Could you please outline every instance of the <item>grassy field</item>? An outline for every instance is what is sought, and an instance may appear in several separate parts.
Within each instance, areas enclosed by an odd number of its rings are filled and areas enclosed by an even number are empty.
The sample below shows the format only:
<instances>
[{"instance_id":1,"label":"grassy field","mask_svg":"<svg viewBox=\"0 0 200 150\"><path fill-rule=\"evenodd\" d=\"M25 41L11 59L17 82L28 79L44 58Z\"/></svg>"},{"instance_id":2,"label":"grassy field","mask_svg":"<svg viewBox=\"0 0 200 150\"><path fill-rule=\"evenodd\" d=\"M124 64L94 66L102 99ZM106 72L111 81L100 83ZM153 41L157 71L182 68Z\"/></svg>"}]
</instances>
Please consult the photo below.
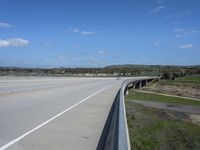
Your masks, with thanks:
<instances>
[{"instance_id":1,"label":"grassy field","mask_svg":"<svg viewBox=\"0 0 200 150\"><path fill-rule=\"evenodd\" d=\"M168 94L171 95L175 95L180 96L193 98L200 99L200 75L193 75L191 76L179 77L174 80L165 80L153 81L148 84L148 85L143 87L142 90L146 91L150 91L158 93Z\"/></svg>"},{"instance_id":2,"label":"grassy field","mask_svg":"<svg viewBox=\"0 0 200 150\"><path fill-rule=\"evenodd\" d=\"M128 99L142 100L151 101L156 101L160 102L175 103L189 105L193 105L200 106L200 101L197 101L189 99L176 97L170 96L166 96L157 94L149 93L145 93L136 91L132 92L134 91L128 93L130 94L125 97Z\"/></svg>"},{"instance_id":3,"label":"grassy field","mask_svg":"<svg viewBox=\"0 0 200 150\"><path fill-rule=\"evenodd\" d=\"M200 106L200 101L198 101L170 96L166 96L152 93L145 93L137 91L130 91L128 95L125 96L126 102L126 108L129 131L130 140L131 144L131 148L135 150L200 150L200 126L194 124L189 120L189 116L187 113L161 109L146 107L131 100L153 101L179 104Z\"/></svg>"},{"instance_id":4,"label":"grassy field","mask_svg":"<svg viewBox=\"0 0 200 150\"><path fill-rule=\"evenodd\" d=\"M170 111L166 111L159 109L145 107L139 104L137 104L131 101L129 95L126 99L127 121L128 121L129 133L131 145L131 148L135 150L200 150L200 126L191 123L183 120L185 119L185 114L178 116L182 116L182 118L171 118L169 114L174 112Z\"/></svg>"},{"instance_id":5,"label":"grassy field","mask_svg":"<svg viewBox=\"0 0 200 150\"><path fill-rule=\"evenodd\" d=\"M186 82L195 83L199 83L200 85L200 74L199 76L197 75L193 76L195 75L191 76L189 76L181 77L178 78L174 81L181 82Z\"/></svg>"},{"instance_id":6,"label":"grassy field","mask_svg":"<svg viewBox=\"0 0 200 150\"><path fill-rule=\"evenodd\" d=\"M190 75L192 76L179 77L174 80L170 80L158 82L158 83L162 84L171 85L190 85L188 86L193 85L199 85L200 87L200 75Z\"/></svg>"}]
</instances>

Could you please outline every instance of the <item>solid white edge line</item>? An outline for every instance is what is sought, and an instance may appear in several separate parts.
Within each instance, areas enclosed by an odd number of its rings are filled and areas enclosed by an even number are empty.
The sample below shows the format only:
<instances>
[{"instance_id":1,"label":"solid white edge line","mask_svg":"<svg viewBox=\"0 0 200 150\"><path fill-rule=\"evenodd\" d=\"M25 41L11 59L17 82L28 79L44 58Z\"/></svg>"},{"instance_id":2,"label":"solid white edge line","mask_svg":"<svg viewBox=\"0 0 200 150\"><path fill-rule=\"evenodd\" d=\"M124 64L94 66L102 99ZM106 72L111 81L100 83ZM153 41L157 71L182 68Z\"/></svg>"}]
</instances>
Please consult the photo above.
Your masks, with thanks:
<instances>
[{"instance_id":1,"label":"solid white edge line","mask_svg":"<svg viewBox=\"0 0 200 150\"><path fill-rule=\"evenodd\" d=\"M17 142L21 140L27 136L40 128L44 126L50 122L57 118L66 112L80 104L94 96L108 88L117 84L113 84L111 85L101 89L85 98L77 103L66 109L53 117L46 121L34 128L27 132L15 139L6 144L1 147L0 146L0 150L4 150L8 148Z\"/></svg>"}]
</instances>

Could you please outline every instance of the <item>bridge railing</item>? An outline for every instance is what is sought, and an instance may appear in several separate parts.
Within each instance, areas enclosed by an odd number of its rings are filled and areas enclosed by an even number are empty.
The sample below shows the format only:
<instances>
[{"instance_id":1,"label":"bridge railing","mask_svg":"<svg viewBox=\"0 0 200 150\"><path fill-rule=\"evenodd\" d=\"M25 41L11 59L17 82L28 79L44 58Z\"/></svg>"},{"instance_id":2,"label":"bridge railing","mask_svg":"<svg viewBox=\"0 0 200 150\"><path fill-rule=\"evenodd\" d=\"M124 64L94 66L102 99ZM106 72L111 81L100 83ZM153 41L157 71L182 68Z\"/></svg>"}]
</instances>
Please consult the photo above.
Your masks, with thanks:
<instances>
[{"instance_id":1,"label":"bridge railing","mask_svg":"<svg viewBox=\"0 0 200 150\"><path fill-rule=\"evenodd\" d=\"M124 96L132 86L132 88L137 88L136 86L138 83L138 88L140 88L142 86L146 85L146 83L152 80L156 79L160 79L160 77L143 77L145 78L129 79L124 81L115 99L112 107L106 122L106 124L104 128L103 134L100 140L100 142L97 148L97 150L131 150L129 136L128 127L127 123L126 112Z\"/></svg>"}]
</instances>

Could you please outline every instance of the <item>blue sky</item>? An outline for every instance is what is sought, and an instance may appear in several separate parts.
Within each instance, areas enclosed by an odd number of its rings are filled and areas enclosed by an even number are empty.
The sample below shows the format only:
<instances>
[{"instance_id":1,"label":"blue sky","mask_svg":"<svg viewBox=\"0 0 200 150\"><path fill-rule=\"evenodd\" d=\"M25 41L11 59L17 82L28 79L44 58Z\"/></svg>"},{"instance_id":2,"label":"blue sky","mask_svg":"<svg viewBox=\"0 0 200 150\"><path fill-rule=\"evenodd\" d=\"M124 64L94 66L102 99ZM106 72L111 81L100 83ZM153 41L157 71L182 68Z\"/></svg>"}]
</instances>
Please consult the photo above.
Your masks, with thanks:
<instances>
[{"instance_id":1,"label":"blue sky","mask_svg":"<svg viewBox=\"0 0 200 150\"><path fill-rule=\"evenodd\" d=\"M46 67L100 67L115 64L144 64L183 65L200 65L200 0L100 0L35 0L31 1L27 0L0 0L0 66Z\"/></svg>"}]
</instances>

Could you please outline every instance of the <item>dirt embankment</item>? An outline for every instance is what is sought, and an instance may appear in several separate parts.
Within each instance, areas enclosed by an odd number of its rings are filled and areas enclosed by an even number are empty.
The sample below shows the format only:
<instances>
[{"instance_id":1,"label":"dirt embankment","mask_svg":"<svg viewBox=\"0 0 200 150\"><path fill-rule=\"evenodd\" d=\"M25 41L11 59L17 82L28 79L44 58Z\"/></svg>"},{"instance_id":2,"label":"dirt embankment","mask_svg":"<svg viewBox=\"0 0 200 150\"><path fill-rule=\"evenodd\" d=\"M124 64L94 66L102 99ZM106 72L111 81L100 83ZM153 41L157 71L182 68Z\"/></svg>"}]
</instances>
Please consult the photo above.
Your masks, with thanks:
<instances>
[{"instance_id":1,"label":"dirt embankment","mask_svg":"<svg viewBox=\"0 0 200 150\"><path fill-rule=\"evenodd\" d=\"M131 101L142 105L146 107L149 107L159 109L161 110L169 116L170 116L170 118L186 120L185 121L191 122L200 126L200 106L187 105L179 104L175 104L159 102L148 101L132 100Z\"/></svg>"},{"instance_id":2,"label":"dirt embankment","mask_svg":"<svg viewBox=\"0 0 200 150\"><path fill-rule=\"evenodd\" d=\"M200 87L198 86L194 86L178 85L166 85L154 84L150 86L143 87L143 90L154 92L162 93L167 94L181 96L195 98L200 99Z\"/></svg>"}]
</instances>

